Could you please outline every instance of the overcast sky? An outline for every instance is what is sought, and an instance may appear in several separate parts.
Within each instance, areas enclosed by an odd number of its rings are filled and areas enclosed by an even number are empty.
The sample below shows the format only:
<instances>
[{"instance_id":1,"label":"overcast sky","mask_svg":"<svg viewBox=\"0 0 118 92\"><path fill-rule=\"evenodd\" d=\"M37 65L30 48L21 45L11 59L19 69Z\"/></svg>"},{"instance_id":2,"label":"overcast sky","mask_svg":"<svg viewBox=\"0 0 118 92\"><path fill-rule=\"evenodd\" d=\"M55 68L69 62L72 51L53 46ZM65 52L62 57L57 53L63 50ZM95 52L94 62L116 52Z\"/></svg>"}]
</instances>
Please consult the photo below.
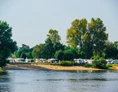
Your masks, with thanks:
<instances>
[{"instance_id":1,"label":"overcast sky","mask_svg":"<svg viewBox=\"0 0 118 92\"><path fill-rule=\"evenodd\" d=\"M17 41L18 46L21 46L21 44L25 44L30 46L31 47L35 46L37 44L44 43L47 37L48 36L46 36L49 30L50 29L54 29L58 30L59 34L61 37L63 43L67 42L66 41L66 37L67 29L71 26L71 22L76 19L80 19L85 18L90 22L91 18L100 18L103 20L104 24L107 28L107 31L106 31L109 35L109 40L113 42L114 41L118 40L118 0L0 0L0 20L5 21L9 22L8 23L13 29L12 34L13 32L13 36L12 38L16 41Z\"/></svg>"}]
</instances>

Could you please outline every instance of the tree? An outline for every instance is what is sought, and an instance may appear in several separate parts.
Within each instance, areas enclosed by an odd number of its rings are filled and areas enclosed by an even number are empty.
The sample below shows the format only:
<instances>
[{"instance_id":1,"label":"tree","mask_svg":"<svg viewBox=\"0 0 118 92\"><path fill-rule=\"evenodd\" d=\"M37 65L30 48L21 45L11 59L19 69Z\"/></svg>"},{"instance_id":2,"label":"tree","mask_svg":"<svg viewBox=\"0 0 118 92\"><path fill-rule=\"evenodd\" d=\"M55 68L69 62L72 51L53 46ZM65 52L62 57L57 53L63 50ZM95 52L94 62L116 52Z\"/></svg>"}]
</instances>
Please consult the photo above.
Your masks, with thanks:
<instances>
[{"instance_id":1,"label":"tree","mask_svg":"<svg viewBox=\"0 0 118 92\"><path fill-rule=\"evenodd\" d=\"M70 60L70 61L74 59L74 53L70 50L65 50L64 53L63 59L66 60Z\"/></svg>"},{"instance_id":2,"label":"tree","mask_svg":"<svg viewBox=\"0 0 118 92\"><path fill-rule=\"evenodd\" d=\"M58 36L58 31L56 30L50 29L48 35L47 34L48 38L53 42L51 43L56 43L60 42L61 39L59 35Z\"/></svg>"},{"instance_id":3,"label":"tree","mask_svg":"<svg viewBox=\"0 0 118 92\"><path fill-rule=\"evenodd\" d=\"M109 58L114 59L118 58L118 47L117 42L111 43L113 42L108 42L106 43L105 54L105 58Z\"/></svg>"},{"instance_id":4,"label":"tree","mask_svg":"<svg viewBox=\"0 0 118 92\"><path fill-rule=\"evenodd\" d=\"M33 49L32 54L33 58L43 58L45 56L44 53L43 49L45 44L39 44L41 45L36 45Z\"/></svg>"},{"instance_id":5,"label":"tree","mask_svg":"<svg viewBox=\"0 0 118 92\"><path fill-rule=\"evenodd\" d=\"M22 48L21 46L15 53L16 57L19 58L27 58L25 57L29 58L32 58L32 54L31 54L33 49L28 46L29 45L22 44Z\"/></svg>"},{"instance_id":6,"label":"tree","mask_svg":"<svg viewBox=\"0 0 118 92\"><path fill-rule=\"evenodd\" d=\"M32 52L33 58L44 58L48 59L54 57L55 52L54 49L52 41L48 38L47 38L45 42L45 44L36 45L33 50Z\"/></svg>"},{"instance_id":7,"label":"tree","mask_svg":"<svg viewBox=\"0 0 118 92\"><path fill-rule=\"evenodd\" d=\"M54 44L53 43L54 52L59 51L57 50L62 50L63 52L64 48L64 45L59 42L58 42Z\"/></svg>"},{"instance_id":8,"label":"tree","mask_svg":"<svg viewBox=\"0 0 118 92\"><path fill-rule=\"evenodd\" d=\"M106 28L103 23L103 21L99 18L96 19L92 18L90 23L88 25L88 30L89 28L88 34L90 39L89 42L91 45L93 53L95 53L99 54L100 57L102 57L102 55L105 49L105 45L108 40L108 34L106 32Z\"/></svg>"},{"instance_id":9,"label":"tree","mask_svg":"<svg viewBox=\"0 0 118 92\"><path fill-rule=\"evenodd\" d=\"M42 44L35 46L32 53L34 59L35 58L47 58L45 59L53 58L56 52L56 51L60 50L64 50L64 46L60 43L60 35L59 37L58 32L59 31L55 30L50 29L48 35L47 36L48 38L46 40L44 44Z\"/></svg>"},{"instance_id":10,"label":"tree","mask_svg":"<svg viewBox=\"0 0 118 92\"><path fill-rule=\"evenodd\" d=\"M95 59L94 59L92 63L94 67L98 68L102 68L103 69L107 68L106 65L107 63L105 59L101 57L100 59L100 57Z\"/></svg>"},{"instance_id":11,"label":"tree","mask_svg":"<svg viewBox=\"0 0 118 92\"><path fill-rule=\"evenodd\" d=\"M48 38L47 38L46 42L45 40L44 50L43 50L45 54L45 58L50 59L48 58L53 58L55 53L55 52L52 41Z\"/></svg>"},{"instance_id":12,"label":"tree","mask_svg":"<svg viewBox=\"0 0 118 92\"><path fill-rule=\"evenodd\" d=\"M0 67L2 67L6 65L7 61L7 59L10 55L12 53L17 49L16 42L12 40L14 39L10 38L12 37L12 28L8 26L10 25L6 23L8 22L1 21L3 22L0 21Z\"/></svg>"},{"instance_id":13,"label":"tree","mask_svg":"<svg viewBox=\"0 0 118 92\"><path fill-rule=\"evenodd\" d=\"M78 54L75 49L71 48L66 49L64 51L63 60L73 60L73 59L78 57Z\"/></svg>"},{"instance_id":14,"label":"tree","mask_svg":"<svg viewBox=\"0 0 118 92\"><path fill-rule=\"evenodd\" d=\"M105 49L105 45L108 39L108 34L106 32L106 28L103 23L103 21L99 18L96 19L92 18L90 24L89 22L88 24L86 19L77 20L79 19L77 19L72 22L72 26L67 30L67 41L68 45L76 49L79 47L80 51L81 51L85 52L86 58L91 58L93 54L94 53L98 53L101 57L103 53L102 53Z\"/></svg>"},{"instance_id":15,"label":"tree","mask_svg":"<svg viewBox=\"0 0 118 92\"><path fill-rule=\"evenodd\" d=\"M78 57L81 58L86 58L86 53L82 51L78 51Z\"/></svg>"},{"instance_id":16,"label":"tree","mask_svg":"<svg viewBox=\"0 0 118 92\"><path fill-rule=\"evenodd\" d=\"M56 50L55 56L54 54L55 58L57 58L58 60L62 60L60 61L64 60L64 52L62 50L58 50L57 52Z\"/></svg>"},{"instance_id":17,"label":"tree","mask_svg":"<svg viewBox=\"0 0 118 92\"><path fill-rule=\"evenodd\" d=\"M76 48L77 48L78 44L81 48L83 44L83 39L82 41L83 37L84 33L85 35L87 28L86 30L87 25L87 21L88 20L84 19L79 20L77 19L72 22L72 26L67 30L67 42L71 47Z\"/></svg>"},{"instance_id":18,"label":"tree","mask_svg":"<svg viewBox=\"0 0 118 92\"><path fill-rule=\"evenodd\" d=\"M47 37L48 37L45 42L45 44L43 48L43 53L45 53L45 58L50 59L48 58L53 58L56 52L56 51L61 50L65 49L64 48L64 47L60 42L61 39L59 35L58 36L58 32L59 31L50 29L48 34Z\"/></svg>"}]
</instances>

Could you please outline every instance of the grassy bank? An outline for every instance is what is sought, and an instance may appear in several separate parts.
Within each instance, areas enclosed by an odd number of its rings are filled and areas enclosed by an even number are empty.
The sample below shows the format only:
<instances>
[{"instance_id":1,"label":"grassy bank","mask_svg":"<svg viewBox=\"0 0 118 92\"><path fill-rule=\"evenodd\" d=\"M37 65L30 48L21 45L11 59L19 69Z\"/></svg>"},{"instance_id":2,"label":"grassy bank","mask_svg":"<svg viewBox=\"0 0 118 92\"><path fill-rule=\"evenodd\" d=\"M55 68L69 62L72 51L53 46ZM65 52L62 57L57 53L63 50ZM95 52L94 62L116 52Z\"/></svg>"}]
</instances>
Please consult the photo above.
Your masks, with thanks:
<instances>
[{"instance_id":1,"label":"grassy bank","mask_svg":"<svg viewBox=\"0 0 118 92\"><path fill-rule=\"evenodd\" d=\"M108 69L111 70L118 70L118 64L109 64L112 66Z\"/></svg>"},{"instance_id":2,"label":"grassy bank","mask_svg":"<svg viewBox=\"0 0 118 92\"><path fill-rule=\"evenodd\" d=\"M7 72L4 68L0 67L0 74L2 74L7 73Z\"/></svg>"}]
</instances>

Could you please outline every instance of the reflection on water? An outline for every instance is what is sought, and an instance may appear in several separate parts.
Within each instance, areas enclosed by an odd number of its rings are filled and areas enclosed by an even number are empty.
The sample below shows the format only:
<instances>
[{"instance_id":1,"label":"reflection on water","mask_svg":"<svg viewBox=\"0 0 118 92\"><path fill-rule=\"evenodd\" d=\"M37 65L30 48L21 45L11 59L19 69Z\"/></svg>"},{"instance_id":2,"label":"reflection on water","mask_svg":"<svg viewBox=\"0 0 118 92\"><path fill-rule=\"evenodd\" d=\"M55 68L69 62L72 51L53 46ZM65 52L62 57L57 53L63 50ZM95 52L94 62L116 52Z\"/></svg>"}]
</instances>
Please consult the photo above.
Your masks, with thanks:
<instances>
[{"instance_id":1,"label":"reflection on water","mask_svg":"<svg viewBox=\"0 0 118 92\"><path fill-rule=\"evenodd\" d=\"M7 75L9 74L0 74L0 92L11 92L11 88L9 84L10 80L9 76Z\"/></svg>"},{"instance_id":2,"label":"reflection on water","mask_svg":"<svg viewBox=\"0 0 118 92\"><path fill-rule=\"evenodd\" d=\"M9 69L8 74L4 75L0 75L0 92L118 92L118 86L117 88L118 82L118 71L98 71L100 72L92 71L79 71L75 72L57 71L53 71L35 70L10 70Z\"/></svg>"},{"instance_id":3,"label":"reflection on water","mask_svg":"<svg viewBox=\"0 0 118 92\"><path fill-rule=\"evenodd\" d=\"M6 84L2 84L2 86L0 83L0 92L12 92L10 85Z\"/></svg>"},{"instance_id":4,"label":"reflection on water","mask_svg":"<svg viewBox=\"0 0 118 92\"><path fill-rule=\"evenodd\" d=\"M82 79L50 79L38 80L35 81L70 81L74 82L85 81L118 81L118 79L112 79L100 78L86 78Z\"/></svg>"}]
</instances>

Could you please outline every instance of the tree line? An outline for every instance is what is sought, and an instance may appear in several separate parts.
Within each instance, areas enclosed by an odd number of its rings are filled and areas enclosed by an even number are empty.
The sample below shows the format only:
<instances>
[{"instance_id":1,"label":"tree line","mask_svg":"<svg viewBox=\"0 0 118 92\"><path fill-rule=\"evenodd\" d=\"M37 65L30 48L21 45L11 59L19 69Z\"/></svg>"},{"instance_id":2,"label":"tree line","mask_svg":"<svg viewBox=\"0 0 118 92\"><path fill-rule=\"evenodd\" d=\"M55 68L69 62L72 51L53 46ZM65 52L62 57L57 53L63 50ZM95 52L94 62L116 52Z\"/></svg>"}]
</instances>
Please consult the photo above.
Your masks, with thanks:
<instances>
[{"instance_id":1,"label":"tree line","mask_svg":"<svg viewBox=\"0 0 118 92\"><path fill-rule=\"evenodd\" d=\"M57 58L60 60L72 60L75 58L81 58L88 59L96 57L94 56L98 56L100 57L113 59L118 58L118 41L112 42L108 41L108 33L106 33L106 28L102 20L99 18L95 19L93 17L89 23L86 19L76 19L71 23L71 27L67 29L67 37L66 35L67 41L67 45L65 45L59 41L61 41L61 39L60 35L59 35L57 30L50 29L47 35L47 39L46 39L44 44L40 44L35 46L36 47L30 48L28 47L30 46L24 45L18 49L15 53L16 58L17 57L26 58L26 57L31 58L47 58L45 59L53 58Z\"/></svg>"},{"instance_id":2,"label":"tree line","mask_svg":"<svg viewBox=\"0 0 118 92\"><path fill-rule=\"evenodd\" d=\"M118 58L118 41L112 42L108 41L108 33L106 33L106 28L102 20L99 18L95 19L93 17L89 23L86 19L75 19L71 24L70 28L67 29L67 34L66 36L67 40L66 45L62 43L61 42L61 37L58 33L58 31L54 29L50 29L48 33L47 32L47 37L44 44L39 44L31 48L27 45L26 44L22 44L22 47L17 47L16 42L11 38L12 36L12 29L7 22L0 22L0 66L4 66L6 64L7 60L7 59L10 55L14 58L43 58L47 59L52 58L56 58L60 60L72 60L75 58L81 58L88 59L93 58L96 56L102 57L105 58L109 58L113 59Z\"/></svg>"}]
</instances>

